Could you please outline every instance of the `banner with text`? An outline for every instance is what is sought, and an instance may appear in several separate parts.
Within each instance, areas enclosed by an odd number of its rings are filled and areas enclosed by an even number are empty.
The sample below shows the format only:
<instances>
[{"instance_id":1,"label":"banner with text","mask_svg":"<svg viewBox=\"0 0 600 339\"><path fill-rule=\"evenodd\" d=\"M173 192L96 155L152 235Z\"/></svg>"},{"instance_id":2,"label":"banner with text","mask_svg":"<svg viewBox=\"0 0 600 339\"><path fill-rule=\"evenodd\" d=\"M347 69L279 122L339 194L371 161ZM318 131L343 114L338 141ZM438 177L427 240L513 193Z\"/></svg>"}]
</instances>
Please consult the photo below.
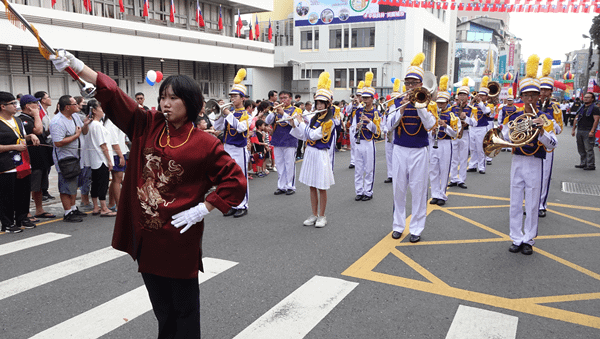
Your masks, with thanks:
<instances>
[{"instance_id":1,"label":"banner with text","mask_svg":"<svg viewBox=\"0 0 600 339\"><path fill-rule=\"evenodd\" d=\"M393 20L401 20L406 19L406 12L400 1L386 0L373 1L371 0L310 0L306 1L294 1L295 8L294 15L295 26L302 26L347 23Z\"/></svg>"}]
</instances>

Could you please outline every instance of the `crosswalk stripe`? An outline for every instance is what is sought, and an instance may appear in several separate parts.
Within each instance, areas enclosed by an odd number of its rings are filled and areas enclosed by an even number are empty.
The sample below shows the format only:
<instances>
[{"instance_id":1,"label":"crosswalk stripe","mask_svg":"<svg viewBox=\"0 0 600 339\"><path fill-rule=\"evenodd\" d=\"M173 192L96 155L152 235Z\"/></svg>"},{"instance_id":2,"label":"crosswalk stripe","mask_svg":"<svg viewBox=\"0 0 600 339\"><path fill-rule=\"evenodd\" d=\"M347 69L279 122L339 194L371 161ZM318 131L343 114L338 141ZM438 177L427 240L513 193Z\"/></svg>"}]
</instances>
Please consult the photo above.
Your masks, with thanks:
<instances>
[{"instance_id":1,"label":"crosswalk stripe","mask_svg":"<svg viewBox=\"0 0 600 339\"><path fill-rule=\"evenodd\" d=\"M15 252L29 248L41 245L58 240L69 237L71 236L69 235L50 232L20 240L5 244L0 245L0 256L6 255Z\"/></svg>"},{"instance_id":2,"label":"crosswalk stripe","mask_svg":"<svg viewBox=\"0 0 600 339\"><path fill-rule=\"evenodd\" d=\"M343 299L359 284L335 278L315 276L308 281L241 332L233 339L259 338L264 339L275 338L298 339L303 338Z\"/></svg>"},{"instance_id":3,"label":"crosswalk stripe","mask_svg":"<svg viewBox=\"0 0 600 339\"><path fill-rule=\"evenodd\" d=\"M71 259L25 274L0 282L0 300L4 299L42 285L81 271L103 263L120 257L128 254L127 253L118 251L111 247L108 247Z\"/></svg>"},{"instance_id":4,"label":"crosswalk stripe","mask_svg":"<svg viewBox=\"0 0 600 339\"><path fill-rule=\"evenodd\" d=\"M29 339L54 339L79 338L93 339L98 338L108 333L125 324L129 321L151 310L152 308L145 286L141 286L103 304L37 334ZM205 273L199 272L199 284L204 282L229 269L238 264L235 262L212 258L203 258Z\"/></svg>"},{"instance_id":5,"label":"crosswalk stripe","mask_svg":"<svg viewBox=\"0 0 600 339\"><path fill-rule=\"evenodd\" d=\"M445 339L479 339L483 338L506 339L515 339L517 332L518 317L508 315L500 313L477 308L459 305L458 309Z\"/></svg>"}]
</instances>

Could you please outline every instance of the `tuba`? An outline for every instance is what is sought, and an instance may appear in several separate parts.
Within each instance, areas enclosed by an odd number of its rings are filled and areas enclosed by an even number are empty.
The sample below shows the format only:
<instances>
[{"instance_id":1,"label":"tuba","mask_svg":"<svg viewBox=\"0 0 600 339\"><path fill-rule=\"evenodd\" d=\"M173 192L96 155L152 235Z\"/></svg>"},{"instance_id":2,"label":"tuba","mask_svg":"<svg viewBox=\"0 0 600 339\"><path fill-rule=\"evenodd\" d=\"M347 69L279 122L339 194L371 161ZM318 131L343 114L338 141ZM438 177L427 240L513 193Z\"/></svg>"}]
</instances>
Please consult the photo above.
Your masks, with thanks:
<instances>
[{"instance_id":1,"label":"tuba","mask_svg":"<svg viewBox=\"0 0 600 339\"><path fill-rule=\"evenodd\" d=\"M547 126L551 123L544 114L539 116L545 122L541 126L533 123L532 120L538 117L535 113L525 113L508 123L509 133L509 141L505 141L502 137L500 128L494 128L489 130L486 134L483 141L483 148L486 156L493 157L500 153L501 149L506 147L517 148L527 145L538 137L543 127Z\"/></svg>"},{"instance_id":2,"label":"tuba","mask_svg":"<svg viewBox=\"0 0 600 339\"><path fill-rule=\"evenodd\" d=\"M487 86L488 90L489 88L489 92L488 96L492 98L493 98L497 97L500 93L501 91L501 87L499 83L495 81L490 81Z\"/></svg>"}]
</instances>

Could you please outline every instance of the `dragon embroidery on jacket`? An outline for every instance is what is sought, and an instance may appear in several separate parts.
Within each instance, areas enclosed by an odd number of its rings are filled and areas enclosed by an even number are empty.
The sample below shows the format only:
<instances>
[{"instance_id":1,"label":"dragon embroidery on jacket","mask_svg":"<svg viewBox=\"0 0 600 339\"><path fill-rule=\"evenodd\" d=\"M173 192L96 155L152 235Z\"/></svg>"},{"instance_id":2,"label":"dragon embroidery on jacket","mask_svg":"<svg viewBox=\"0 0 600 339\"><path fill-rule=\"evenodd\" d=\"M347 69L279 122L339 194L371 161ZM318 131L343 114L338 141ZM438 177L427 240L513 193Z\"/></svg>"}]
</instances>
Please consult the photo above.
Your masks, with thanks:
<instances>
[{"instance_id":1,"label":"dragon embroidery on jacket","mask_svg":"<svg viewBox=\"0 0 600 339\"><path fill-rule=\"evenodd\" d=\"M158 210L160 205L167 207L176 200L173 193L176 185L181 182L181 177L184 172L183 168L173 160L168 160L166 164L166 168L163 168L163 158L153 153L153 148L146 148L143 153L146 161L143 169L142 178L144 182L141 186L137 188L137 195L144 213L144 225L153 229L158 229L164 224L164 220L161 219Z\"/></svg>"}]
</instances>

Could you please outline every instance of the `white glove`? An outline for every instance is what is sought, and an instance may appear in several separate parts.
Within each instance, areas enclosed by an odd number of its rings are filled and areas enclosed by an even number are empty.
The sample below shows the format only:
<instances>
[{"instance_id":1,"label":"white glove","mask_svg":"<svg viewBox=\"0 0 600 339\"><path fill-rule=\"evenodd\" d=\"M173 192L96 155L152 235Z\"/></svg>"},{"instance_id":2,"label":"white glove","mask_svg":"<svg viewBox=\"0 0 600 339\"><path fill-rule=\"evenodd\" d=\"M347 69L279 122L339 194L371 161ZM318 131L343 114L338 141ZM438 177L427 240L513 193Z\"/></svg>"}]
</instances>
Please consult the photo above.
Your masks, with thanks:
<instances>
[{"instance_id":1,"label":"white glove","mask_svg":"<svg viewBox=\"0 0 600 339\"><path fill-rule=\"evenodd\" d=\"M59 56L54 55L50 55L49 59L51 60L57 70L61 72L68 67L70 67L78 74L82 72L84 67L84 63L80 60L76 58L69 52L61 49L57 51Z\"/></svg>"},{"instance_id":2,"label":"white glove","mask_svg":"<svg viewBox=\"0 0 600 339\"><path fill-rule=\"evenodd\" d=\"M196 206L189 209L176 214L173 216L172 225L177 228L179 228L185 225L185 227L181 230L181 234L187 231L190 227L199 222L203 220L204 216L208 215L209 212L204 203L201 203Z\"/></svg>"}]
</instances>

